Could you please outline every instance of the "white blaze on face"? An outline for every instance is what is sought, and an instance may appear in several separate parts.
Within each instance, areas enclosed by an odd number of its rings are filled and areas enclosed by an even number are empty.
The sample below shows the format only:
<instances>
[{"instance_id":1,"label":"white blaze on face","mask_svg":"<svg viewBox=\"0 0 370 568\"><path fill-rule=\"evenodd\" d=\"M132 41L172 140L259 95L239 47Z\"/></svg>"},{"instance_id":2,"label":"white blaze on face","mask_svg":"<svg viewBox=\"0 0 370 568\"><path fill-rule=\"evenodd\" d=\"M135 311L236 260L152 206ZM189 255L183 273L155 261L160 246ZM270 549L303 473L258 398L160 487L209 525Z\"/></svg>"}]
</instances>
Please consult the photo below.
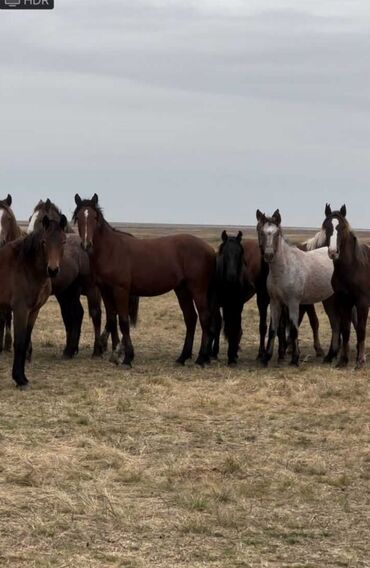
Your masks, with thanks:
<instances>
[{"instance_id":1,"label":"white blaze on face","mask_svg":"<svg viewBox=\"0 0 370 568\"><path fill-rule=\"evenodd\" d=\"M38 210L36 213L35 211L31 218L29 225L27 229L27 233L29 234L33 232L34 230L36 221L38 217Z\"/></svg>"},{"instance_id":2,"label":"white blaze on face","mask_svg":"<svg viewBox=\"0 0 370 568\"><path fill-rule=\"evenodd\" d=\"M2 219L4 211L3 209L0 209L0 241L1 241L3 237L2 236L3 234Z\"/></svg>"},{"instance_id":3,"label":"white blaze on face","mask_svg":"<svg viewBox=\"0 0 370 568\"><path fill-rule=\"evenodd\" d=\"M266 240L265 249L272 249L273 247L273 239L278 229L278 227L274 224L270 223L266 223L263 228L263 230Z\"/></svg>"},{"instance_id":4,"label":"white blaze on face","mask_svg":"<svg viewBox=\"0 0 370 568\"><path fill-rule=\"evenodd\" d=\"M87 208L84 212L85 220L85 244L87 244L87 235L88 227L87 222L89 213Z\"/></svg>"},{"instance_id":5,"label":"white blaze on face","mask_svg":"<svg viewBox=\"0 0 370 568\"><path fill-rule=\"evenodd\" d=\"M340 222L336 219L332 219L333 231L333 233L330 238L329 247L329 254L336 254L338 253L337 244L337 238L338 234L336 230Z\"/></svg>"}]
</instances>

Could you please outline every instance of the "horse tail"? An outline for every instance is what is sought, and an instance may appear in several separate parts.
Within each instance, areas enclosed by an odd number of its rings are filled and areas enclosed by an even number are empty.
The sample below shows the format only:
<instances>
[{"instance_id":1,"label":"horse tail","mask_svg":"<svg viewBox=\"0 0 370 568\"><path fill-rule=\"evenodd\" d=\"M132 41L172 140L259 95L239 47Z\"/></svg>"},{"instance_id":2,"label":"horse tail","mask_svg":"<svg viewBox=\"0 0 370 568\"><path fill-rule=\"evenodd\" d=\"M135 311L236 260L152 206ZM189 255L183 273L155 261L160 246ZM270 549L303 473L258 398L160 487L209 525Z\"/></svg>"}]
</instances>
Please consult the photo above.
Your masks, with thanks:
<instances>
[{"instance_id":1,"label":"horse tail","mask_svg":"<svg viewBox=\"0 0 370 568\"><path fill-rule=\"evenodd\" d=\"M129 310L130 324L134 327L136 326L138 322L139 302L140 298L137 296L130 295L129 300Z\"/></svg>"}]
</instances>

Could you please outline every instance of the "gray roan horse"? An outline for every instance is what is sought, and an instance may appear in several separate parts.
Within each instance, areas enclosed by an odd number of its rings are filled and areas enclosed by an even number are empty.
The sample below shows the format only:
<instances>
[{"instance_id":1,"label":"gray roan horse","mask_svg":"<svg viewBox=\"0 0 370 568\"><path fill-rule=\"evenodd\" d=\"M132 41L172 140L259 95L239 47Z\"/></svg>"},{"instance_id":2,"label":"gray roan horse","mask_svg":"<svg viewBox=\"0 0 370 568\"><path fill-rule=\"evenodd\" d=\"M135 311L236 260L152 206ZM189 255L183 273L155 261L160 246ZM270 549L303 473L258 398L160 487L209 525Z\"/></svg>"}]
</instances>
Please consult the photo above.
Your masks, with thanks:
<instances>
[{"instance_id":1,"label":"gray roan horse","mask_svg":"<svg viewBox=\"0 0 370 568\"><path fill-rule=\"evenodd\" d=\"M284 238L281 227L281 217L278 209L271 218L257 210L257 217L258 222L257 229L259 241L265 260L269 265L269 273L267 281L267 287L270 298L271 320L268 343L263 359L266 366L273 353L274 342L277 332L282 310L285 305L288 309L292 347L292 365L299 365L299 348L298 344L299 312L300 304L314 304L322 301L330 321L333 333L332 342L326 360L330 362L336 353L339 340L339 319L335 312L333 292L331 281L333 273L333 265L328 256L328 248L322 248L306 252L288 244Z\"/></svg>"}]
</instances>

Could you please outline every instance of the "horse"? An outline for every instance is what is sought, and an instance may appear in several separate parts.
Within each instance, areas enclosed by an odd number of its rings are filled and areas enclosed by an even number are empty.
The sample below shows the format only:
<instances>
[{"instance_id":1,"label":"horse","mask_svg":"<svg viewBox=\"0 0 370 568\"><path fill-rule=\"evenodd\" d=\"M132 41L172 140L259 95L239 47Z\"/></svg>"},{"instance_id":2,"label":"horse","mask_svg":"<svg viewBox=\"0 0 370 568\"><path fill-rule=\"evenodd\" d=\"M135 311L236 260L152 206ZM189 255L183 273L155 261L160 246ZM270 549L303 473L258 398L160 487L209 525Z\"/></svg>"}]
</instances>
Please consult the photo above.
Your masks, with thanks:
<instances>
[{"instance_id":1,"label":"horse","mask_svg":"<svg viewBox=\"0 0 370 568\"><path fill-rule=\"evenodd\" d=\"M236 237L229 237L227 232L223 231L221 237L222 241L219 247L217 257L217 291L218 303L222 306L224 319L224 327L225 335L228 341L228 365L237 363L239 343L241 335L241 318L244 305L256 294L260 319L259 328L260 341L257 360L261 360L265 351L265 341L267 330L267 311L270 300L267 287L268 266L261 254L259 244L254 240L249 239L243 240L241 230ZM321 356L324 354L318 338L318 322L314 306L300 306L299 324L307 311L314 334L314 345L317 356ZM285 321L283 317L279 326L279 361L284 359L287 346L285 335Z\"/></svg>"},{"instance_id":2,"label":"horse","mask_svg":"<svg viewBox=\"0 0 370 568\"><path fill-rule=\"evenodd\" d=\"M287 307L290 326L290 335L292 343L292 355L291 364L299 366L298 330L299 326L299 309L301 304L307 305L322 302L329 318L332 329L332 341L326 360L331 360L335 355L339 341L339 322L334 303L334 294L331 282L333 271L332 263L328 257L327 248L321 248L306 252L288 244L283 236L281 225L281 216L278 209L270 218L258 210L256 216L258 221L257 228L258 238L265 260L269 266L269 274L267 280L267 287L270 298L271 316L271 323L267 347L263 359L264 364L267 365L272 356L275 339L283 307Z\"/></svg>"},{"instance_id":3,"label":"horse","mask_svg":"<svg viewBox=\"0 0 370 568\"><path fill-rule=\"evenodd\" d=\"M130 367L134 358L134 350L130 336L129 309L129 295L153 297L174 290L184 317L186 333L183 349L176 362L183 364L191 357L198 312L202 330L202 341L196 363L202 366L210 362L211 324L212 317L209 296L209 289L215 274L216 258L214 249L200 238L186 234L149 239L136 239L115 230L105 219L96 194L90 199L82 199L77 193L75 197L76 208L73 215L73 221L77 224L83 247L89 253L92 270L105 300L113 305L119 316L119 322L122 334L122 345L124 356L122 363L125 367Z\"/></svg>"},{"instance_id":4,"label":"horse","mask_svg":"<svg viewBox=\"0 0 370 568\"><path fill-rule=\"evenodd\" d=\"M27 349L31 340L32 331L40 309L46 302L51 292L51 278L56 277L59 271L66 237L64 231L67 221L63 215L59 223L51 220L45 215L42 222L42 229L8 243L0 249L0 280L2 284L0 288L0 309L14 312L14 353L12 373L13 379L18 387L25 388L28 384L28 380L25 374L25 364Z\"/></svg>"},{"instance_id":5,"label":"horse","mask_svg":"<svg viewBox=\"0 0 370 568\"><path fill-rule=\"evenodd\" d=\"M119 343L117 315L109 303L105 306L107 319L104 331L100 336L101 324L101 293L95 282L90 269L90 262L87 254L80 246L80 238L75 233L72 227L68 222L66 230L68 234L60 276L53 282L53 291L60 305L67 336L67 345L64 351L64 356L71 359L78 350L79 340L84 312L80 299L80 295L87 296L89 314L93 322L95 337L93 356L99 356L107 350L109 336L111 336L112 344L112 351L114 352ZM51 218L58 221L62 214L59 208L48 198L45 202L40 200L30 218L29 231L40 226L42 217L46 214ZM136 326L138 320L139 302L138 297L130 296L129 311L131 325Z\"/></svg>"},{"instance_id":6,"label":"horse","mask_svg":"<svg viewBox=\"0 0 370 568\"><path fill-rule=\"evenodd\" d=\"M361 244L352 229L346 217L347 213L346 205L342 206L340 210L332 211L328 203L325 209L325 219L322 225L322 231L328 242L328 255L333 264L334 270L332 280L332 284L341 320L340 326L342 339L342 346L341 355L338 363L338 367L347 367L349 359L349 343L351 322L354 306L357 312L356 332L357 336L357 346L356 369L360 369L364 366L366 358L365 351L366 327L370 303L370 247L365 244Z\"/></svg>"},{"instance_id":7,"label":"horse","mask_svg":"<svg viewBox=\"0 0 370 568\"><path fill-rule=\"evenodd\" d=\"M13 212L11 208L12 204L12 198L9 193L4 200L0 200L0 247L22 236L22 231L17 223ZM11 351L12 345L12 337L11 333L12 315L10 311L0 313L0 354L3 350L7 351ZM4 338L4 331L5 333L5 341Z\"/></svg>"}]
</instances>

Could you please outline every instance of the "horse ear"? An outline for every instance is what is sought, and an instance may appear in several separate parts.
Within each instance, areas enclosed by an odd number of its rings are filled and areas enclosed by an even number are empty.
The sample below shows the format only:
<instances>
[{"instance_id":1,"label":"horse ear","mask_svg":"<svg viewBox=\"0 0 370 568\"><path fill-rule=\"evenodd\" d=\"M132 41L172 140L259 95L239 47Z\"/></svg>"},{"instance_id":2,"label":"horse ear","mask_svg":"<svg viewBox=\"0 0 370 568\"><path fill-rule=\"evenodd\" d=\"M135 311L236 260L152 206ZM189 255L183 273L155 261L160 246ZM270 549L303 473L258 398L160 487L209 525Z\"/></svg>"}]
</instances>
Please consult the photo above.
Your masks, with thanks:
<instances>
[{"instance_id":1,"label":"horse ear","mask_svg":"<svg viewBox=\"0 0 370 568\"><path fill-rule=\"evenodd\" d=\"M332 213L330 204L327 203L325 209L325 215L327 219L331 214Z\"/></svg>"},{"instance_id":2,"label":"horse ear","mask_svg":"<svg viewBox=\"0 0 370 568\"><path fill-rule=\"evenodd\" d=\"M226 230L223 230L221 237L223 242L227 242L225 241L229 238L228 237Z\"/></svg>"},{"instance_id":3,"label":"horse ear","mask_svg":"<svg viewBox=\"0 0 370 568\"><path fill-rule=\"evenodd\" d=\"M60 228L64 231L66 229L67 225L67 219L65 215L63 214L62 213L60 220Z\"/></svg>"},{"instance_id":4,"label":"horse ear","mask_svg":"<svg viewBox=\"0 0 370 568\"><path fill-rule=\"evenodd\" d=\"M98 203L98 196L95 192L92 198L92 202L94 206L95 204L95 207Z\"/></svg>"},{"instance_id":5,"label":"horse ear","mask_svg":"<svg viewBox=\"0 0 370 568\"><path fill-rule=\"evenodd\" d=\"M45 202L45 210L48 211L50 210L51 202L49 198L47 198L47 200Z\"/></svg>"},{"instance_id":6,"label":"horse ear","mask_svg":"<svg viewBox=\"0 0 370 568\"><path fill-rule=\"evenodd\" d=\"M49 228L50 224L50 220L48 216L46 215L45 214L42 220L42 224L44 229L47 230Z\"/></svg>"},{"instance_id":7,"label":"horse ear","mask_svg":"<svg viewBox=\"0 0 370 568\"><path fill-rule=\"evenodd\" d=\"M239 231L237 235L237 237L236 237L239 242L240 243L242 239L243 234L242 231Z\"/></svg>"},{"instance_id":8,"label":"horse ear","mask_svg":"<svg viewBox=\"0 0 370 568\"><path fill-rule=\"evenodd\" d=\"M80 198L79 194L75 194L75 202L78 207L81 205L82 201L81 196Z\"/></svg>"},{"instance_id":9,"label":"horse ear","mask_svg":"<svg viewBox=\"0 0 370 568\"><path fill-rule=\"evenodd\" d=\"M264 215L259 209L257 209L256 214L256 218L259 223L262 219L263 219Z\"/></svg>"},{"instance_id":10,"label":"horse ear","mask_svg":"<svg viewBox=\"0 0 370 568\"><path fill-rule=\"evenodd\" d=\"M278 208L274 213L272 217L272 218L276 223L279 226L281 223L281 216Z\"/></svg>"},{"instance_id":11,"label":"horse ear","mask_svg":"<svg viewBox=\"0 0 370 568\"><path fill-rule=\"evenodd\" d=\"M344 206L343 204L340 210L340 214L343 215L341 216L345 218L347 213L346 207L345 203Z\"/></svg>"},{"instance_id":12,"label":"horse ear","mask_svg":"<svg viewBox=\"0 0 370 568\"><path fill-rule=\"evenodd\" d=\"M9 207L12 205L12 196L9 194L8 194L6 199L5 202Z\"/></svg>"}]
</instances>

